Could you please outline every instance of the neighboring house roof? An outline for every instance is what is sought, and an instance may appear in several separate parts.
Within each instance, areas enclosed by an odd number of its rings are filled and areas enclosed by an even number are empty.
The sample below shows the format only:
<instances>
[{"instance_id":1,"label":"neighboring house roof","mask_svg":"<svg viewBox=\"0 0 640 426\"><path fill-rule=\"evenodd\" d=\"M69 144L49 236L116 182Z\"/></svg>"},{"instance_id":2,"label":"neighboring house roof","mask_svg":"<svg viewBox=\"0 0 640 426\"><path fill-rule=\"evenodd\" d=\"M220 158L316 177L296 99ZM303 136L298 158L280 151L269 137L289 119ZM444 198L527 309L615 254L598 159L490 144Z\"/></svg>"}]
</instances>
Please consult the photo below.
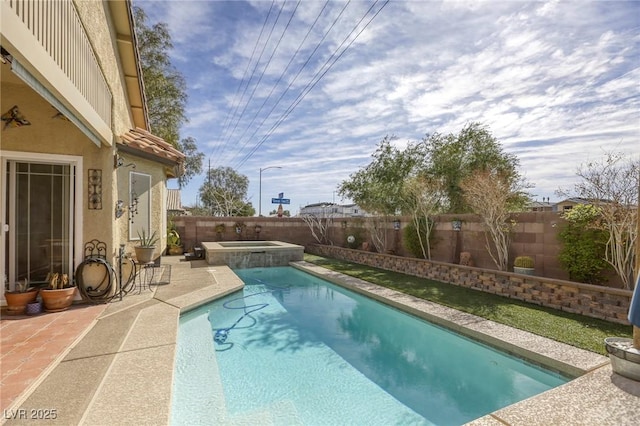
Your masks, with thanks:
<instances>
[{"instance_id":1,"label":"neighboring house roof","mask_svg":"<svg viewBox=\"0 0 640 426\"><path fill-rule=\"evenodd\" d=\"M581 204L593 204L594 202L605 203L610 203L613 201L606 199L599 199L597 200L589 199L581 197L573 197L564 200L556 204L570 203Z\"/></svg>"},{"instance_id":2,"label":"neighboring house roof","mask_svg":"<svg viewBox=\"0 0 640 426\"><path fill-rule=\"evenodd\" d=\"M560 204L567 203L584 204L588 204L590 202L587 199L579 197L571 197L573 198L568 198L561 201L556 204Z\"/></svg>"},{"instance_id":3,"label":"neighboring house roof","mask_svg":"<svg viewBox=\"0 0 640 426\"><path fill-rule=\"evenodd\" d=\"M331 206L336 204L329 202L321 202L319 203L315 203L304 206L304 208L317 207L326 207Z\"/></svg>"},{"instance_id":4,"label":"neighboring house roof","mask_svg":"<svg viewBox=\"0 0 640 426\"><path fill-rule=\"evenodd\" d=\"M525 207L527 210L531 210L535 209L540 210L553 210L554 207L558 205L555 203L556 202L552 203L546 201L544 202L533 201L528 203Z\"/></svg>"},{"instance_id":5,"label":"neighboring house roof","mask_svg":"<svg viewBox=\"0 0 640 426\"><path fill-rule=\"evenodd\" d=\"M179 189L167 189L167 210L172 211L184 211L184 210L181 204L181 193Z\"/></svg>"},{"instance_id":6,"label":"neighboring house roof","mask_svg":"<svg viewBox=\"0 0 640 426\"><path fill-rule=\"evenodd\" d=\"M118 149L127 152L169 165L175 166L175 170L170 174L174 177L178 177L182 174L185 155L161 138L141 128L136 128L128 131L121 136L122 141L118 143Z\"/></svg>"}]
</instances>

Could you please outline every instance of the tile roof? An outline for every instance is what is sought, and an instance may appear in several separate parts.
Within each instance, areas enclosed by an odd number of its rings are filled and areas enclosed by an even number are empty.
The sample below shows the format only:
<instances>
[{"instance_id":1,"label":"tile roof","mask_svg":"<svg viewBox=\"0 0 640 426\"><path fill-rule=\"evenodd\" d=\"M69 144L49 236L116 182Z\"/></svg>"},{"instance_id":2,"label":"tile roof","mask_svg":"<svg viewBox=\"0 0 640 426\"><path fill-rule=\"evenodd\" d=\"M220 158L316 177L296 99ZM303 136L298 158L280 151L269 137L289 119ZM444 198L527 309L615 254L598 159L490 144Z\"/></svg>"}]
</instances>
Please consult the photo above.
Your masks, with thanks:
<instances>
[{"instance_id":1,"label":"tile roof","mask_svg":"<svg viewBox=\"0 0 640 426\"><path fill-rule=\"evenodd\" d=\"M140 128L131 129L121 136L122 140L121 143L135 150L140 151L162 160L168 160L173 163L180 164L184 162L185 156L184 154L162 139L145 130Z\"/></svg>"}]
</instances>

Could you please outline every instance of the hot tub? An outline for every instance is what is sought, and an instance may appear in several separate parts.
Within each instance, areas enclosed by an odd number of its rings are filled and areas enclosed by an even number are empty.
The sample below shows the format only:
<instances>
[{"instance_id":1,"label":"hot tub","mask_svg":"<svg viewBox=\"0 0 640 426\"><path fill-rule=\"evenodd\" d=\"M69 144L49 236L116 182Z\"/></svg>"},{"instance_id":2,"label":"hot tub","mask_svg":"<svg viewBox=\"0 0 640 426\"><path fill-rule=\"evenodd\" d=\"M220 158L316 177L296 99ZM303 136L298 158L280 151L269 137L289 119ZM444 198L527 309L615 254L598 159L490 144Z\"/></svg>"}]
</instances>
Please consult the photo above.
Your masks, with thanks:
<instances>
[{"instance_id":1,"label":"hot tub","mask_svg":"<svg viewBox=\"0 0 640 426\"><path fill-rule=\"evenodd\" d=\"M304 248L303 246L277 241L227 241L223 242L203 242L202 245L205 251L205 257L208 263L212 265L227 265L232 268L238 269L243 268L280 266L287 266L290 262L303 260Z\"/></svg>"}]
</instances>

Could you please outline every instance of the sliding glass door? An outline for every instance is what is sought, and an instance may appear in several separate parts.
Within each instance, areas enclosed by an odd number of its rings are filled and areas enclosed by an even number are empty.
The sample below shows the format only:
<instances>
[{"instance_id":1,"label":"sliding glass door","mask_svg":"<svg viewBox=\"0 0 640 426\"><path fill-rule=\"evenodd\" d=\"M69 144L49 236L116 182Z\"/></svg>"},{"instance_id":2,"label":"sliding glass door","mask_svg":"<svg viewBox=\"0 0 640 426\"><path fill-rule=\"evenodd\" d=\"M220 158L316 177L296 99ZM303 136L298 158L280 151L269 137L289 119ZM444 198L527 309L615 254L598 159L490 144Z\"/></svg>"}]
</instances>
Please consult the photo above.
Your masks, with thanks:
<instances>
[{"instance_id":1,"label":"sliding glass door","mask_svg":"<svg viewBox=\"0 0 640 426\"><path fill-rule=\"evenodd\" d=\"M6 216L5 220L6 228L5 263L4 268L10 283L27 278L31 285L45 284L47 275L51 272L72 274L73 252L73 224L75 173L75 167L69 164L54 164L38 162L8 161L6 165Z\"/></svg>"}]
</instances>

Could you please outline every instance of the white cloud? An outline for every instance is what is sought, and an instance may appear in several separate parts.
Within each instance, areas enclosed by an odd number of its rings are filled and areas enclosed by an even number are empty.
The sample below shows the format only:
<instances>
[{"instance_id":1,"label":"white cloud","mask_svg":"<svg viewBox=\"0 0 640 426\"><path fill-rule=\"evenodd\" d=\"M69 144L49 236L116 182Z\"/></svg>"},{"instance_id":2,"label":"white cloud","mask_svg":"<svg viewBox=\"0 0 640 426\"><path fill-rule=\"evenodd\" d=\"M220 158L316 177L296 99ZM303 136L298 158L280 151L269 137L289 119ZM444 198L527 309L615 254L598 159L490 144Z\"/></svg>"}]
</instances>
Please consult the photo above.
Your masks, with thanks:
<instances>
[{"instance_id":1,"label":"white cloud","mask_svg":"<svg viewBox=\"0 0 640 426\"><path fill-rule=\"evenodd\" d=\"M183 130L184 136L194 136L206 154L229 166L239 165L239 171L250 177L252 200L257 203L258 170L269 165L282 165L283 169L265 174L270 190L287 193L296 207L305 202L329 201L339 183L368 162L378 142L386 135L396 134L398 147L432 132L456 132L471 121L486 123L508 152L518 155L523 172L535 185L534 194L553 197L558 186L571 186L580 163L603 154L603 149L612 147L632 155L640 153L640 67L639 2L626 2L414 1L389 3L372 24L294 109L295 100L372 3L352 2L312 58L308 57L346 3L330 2L320 17L323 2L302 2L249 105L241 118L238 89L271 2L158 2L136 1L152 17L168 23L174 42L174 63L188 80L190 122ZM255 84L296 3L286 2L282 16L251 82ZM319 21L285 75L281 74L317 17ZM200 182L193 181L183 192L184 203L194 203ZM282 95L307 58L308 63L286 95ZM265 136L291 106L288 117L266 139ZM249 86L243 103L255 87ZM242 161L260 143L254 154Z\"/></svg>"}]
</instances>

